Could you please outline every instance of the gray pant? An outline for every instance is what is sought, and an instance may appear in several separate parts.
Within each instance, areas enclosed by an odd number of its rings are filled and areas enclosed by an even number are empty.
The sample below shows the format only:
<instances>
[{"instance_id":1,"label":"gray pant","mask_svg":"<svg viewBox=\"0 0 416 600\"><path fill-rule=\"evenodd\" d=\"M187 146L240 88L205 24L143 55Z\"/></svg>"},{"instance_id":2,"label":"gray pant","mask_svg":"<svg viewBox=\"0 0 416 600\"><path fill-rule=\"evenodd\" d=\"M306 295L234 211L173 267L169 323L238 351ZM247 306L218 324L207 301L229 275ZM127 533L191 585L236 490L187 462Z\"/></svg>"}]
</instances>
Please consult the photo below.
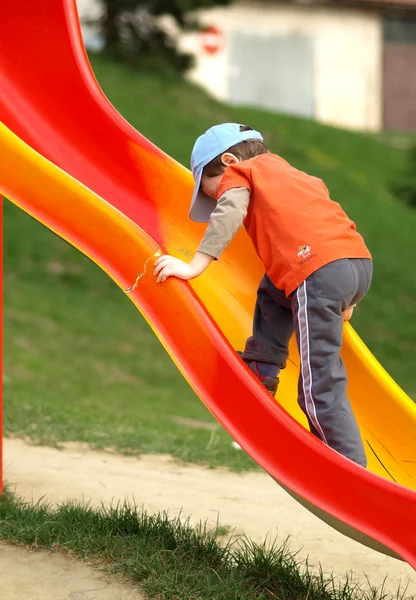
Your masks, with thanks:
<instances>
[{"instance_id":1,"label":"gray pant","mask_svg":"<svg viewBox=\"0 0 416 600\"><path fill-rule=\"evenodd\" d=\"M286 366L289 340L295 330L301 362L298 389L298 402L307 417L311 432L336 451L363 466L367 464L364 448L355 417L346 394L347 380L346 370L340 355L343 333L343 319L341 314L345 309L361 300L369 289L372 277L372 261L368 259L345 259L331 262L308 277L290 297L286 298L285 293L275 287L266 274L259 285L252 335L247 341L242 359L275 364L281 369Z\"/></svg>"}]
</instances>

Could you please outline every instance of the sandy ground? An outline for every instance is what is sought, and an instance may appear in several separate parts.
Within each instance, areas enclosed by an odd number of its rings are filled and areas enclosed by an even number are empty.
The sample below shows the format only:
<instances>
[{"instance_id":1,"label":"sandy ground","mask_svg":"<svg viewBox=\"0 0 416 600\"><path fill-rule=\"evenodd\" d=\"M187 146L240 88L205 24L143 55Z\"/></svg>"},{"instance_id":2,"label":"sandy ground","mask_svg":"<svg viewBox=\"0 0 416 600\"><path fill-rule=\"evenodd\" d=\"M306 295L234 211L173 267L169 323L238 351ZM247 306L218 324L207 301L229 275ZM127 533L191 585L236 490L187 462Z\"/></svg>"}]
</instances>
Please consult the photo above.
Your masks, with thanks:
<instances>
[{"instance_id":1,"label":"sandy ground","mask_svg":"<svg viewBox=\"0 0 416 600\"><path fill-rule=\"evenodd\" d=\"M76 559L71 559L59 554L50 554L46 552L30 552L24 549L0 544L0 561L1 575L0 592L2 600L144 600L139 591L105 576L101 571L92 569Z\"/></svg>"},{"instance_id":2,"label":"sandy ground","mask_svg":"<svg viewBox=\"0 0 416 600\"><path fill-rule=\"evenodd\" d=\"M367 575L373 585L380 585L386 577L385 590L394 595L399 585L408 587L407 596L416 595L416 573L405 563L370 550L336 532L297 503L265 473L246 473L241 475L222 470L211 470L192 465L180 465L167 456L146 455L141 458L126 457L114 454L92 451L79 445L69 445L63 450L31 446L18 439L4 439L4 479L18 494L28 499L44 497L51 502L58 502L68 499L91 500L93 504L128 498L149 511L167 511L172 515L181 514L191 517L192 522L209 519L213 524L219 519L222 524L234 527L256 540L264 539L267 534L276 535L282 540L290 535L291 550L300 550L298 557L303 558L309 557L309 565L316 566L321 563L325 573L333 572L343 578L346 572L354 572L354 581L365 582ZM88 592L103 586L102 574L92 571L89 576L84 565L60 556L44 559L38 554L1 546L0 557L0 570L9 574L4 595L4 578L1 582L2 600L26 598L47 600L128 599L139 598L138 592L121 586L107 597L105 585L100 591ZM44 590L41 595L16 591L19 579L26 591L39 580L39 565L46 565L49 576L57 584L48 596Z\"/></svg>"}]
</instances>

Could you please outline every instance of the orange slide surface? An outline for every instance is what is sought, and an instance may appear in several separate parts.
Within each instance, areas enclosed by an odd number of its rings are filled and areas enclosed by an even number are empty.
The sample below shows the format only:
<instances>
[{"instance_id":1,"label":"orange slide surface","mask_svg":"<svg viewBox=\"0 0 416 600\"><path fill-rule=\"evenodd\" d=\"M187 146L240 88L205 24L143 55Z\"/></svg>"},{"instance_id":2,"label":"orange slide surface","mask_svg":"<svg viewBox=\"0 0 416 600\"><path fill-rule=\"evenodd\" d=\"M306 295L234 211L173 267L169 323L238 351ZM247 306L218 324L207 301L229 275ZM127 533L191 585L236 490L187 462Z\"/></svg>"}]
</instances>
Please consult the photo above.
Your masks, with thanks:
<instances>
[{"instance_id":1,"label":"orange slide surface","mask_svg":"<svg viewBox=\"0 0 416 600\"><path fill-rule=\"evenodd\" d=\"M277 400L273 400L235 354L249 335L257 285L263 271L246 234L241 231L218 263L212 265L202 277L190 283L172 279L158 286L151 272L155 253L169 253L185 259L193 255L204 229L187 218L193 180L189 172L133 129L108 102L93 75L82 42L75 0L3 0L0 17L0 193L87 255L112 277L123 290L131 287L149 259L149 267L129 297L145 317L184 376L213 415L253 459L302 504L343 533L385 553L401 558L416 568L416 407L374 358L350 325L346 325L343 353L349 376L349 393L366 446L370 469L364 470L322 444L307 431L306 422L296 402L299 358L292 342L289 366L282 374Z\"/></svg>"}]
</instances>

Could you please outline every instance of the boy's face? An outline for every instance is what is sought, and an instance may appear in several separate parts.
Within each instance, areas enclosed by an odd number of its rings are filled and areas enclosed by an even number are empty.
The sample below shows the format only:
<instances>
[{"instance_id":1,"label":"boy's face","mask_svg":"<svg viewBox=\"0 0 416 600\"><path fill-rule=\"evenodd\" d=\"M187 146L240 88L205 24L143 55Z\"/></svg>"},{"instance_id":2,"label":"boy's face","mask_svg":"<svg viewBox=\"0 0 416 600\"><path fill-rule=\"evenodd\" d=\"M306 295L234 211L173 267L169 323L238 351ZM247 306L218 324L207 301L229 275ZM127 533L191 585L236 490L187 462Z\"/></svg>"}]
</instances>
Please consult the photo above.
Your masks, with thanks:
<instances>
[{"instance_id":1,"label":"boy's face","mask_svg":"<svg viewBox=\"0 0 416 600\"><path fill-rule=\"evenodd\" d=\"M207 195L207 196L216 200L218 199L218 190L223 174L222 174L212 177L203 176L201 182L201 189L203 193Z\"/></svg>"},{"instance_id":2,"label":"boy's face","mask_svg":"<svg viewBox=\"0 0 416 600\"><path fill-rule=\"evenodd\" d=\"M207 196L216 200L218 199L218 191L221 179L227 166L238 163L239 159L232 153L226 152L221 156L221 160L224 166L224 170L221 174L211 177L203 176L201 182L201 189L203 193L207 195Z\"/></svg>"}]
</instances>

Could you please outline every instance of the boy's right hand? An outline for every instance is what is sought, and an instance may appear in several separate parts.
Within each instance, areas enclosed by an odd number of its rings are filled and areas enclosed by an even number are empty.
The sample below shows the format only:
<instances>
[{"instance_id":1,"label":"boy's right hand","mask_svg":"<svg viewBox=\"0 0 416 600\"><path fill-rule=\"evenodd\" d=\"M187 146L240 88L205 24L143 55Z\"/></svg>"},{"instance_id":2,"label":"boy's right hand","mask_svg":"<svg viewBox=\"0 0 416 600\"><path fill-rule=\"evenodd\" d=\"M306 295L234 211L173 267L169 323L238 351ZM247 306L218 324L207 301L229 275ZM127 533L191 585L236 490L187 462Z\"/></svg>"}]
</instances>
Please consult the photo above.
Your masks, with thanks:
<instances>
[{"instance_id":1,"label":"boy's right hand","mask_svg":"<svg viewBox=\"0 0 416 600\"><path fill-rule=\"evenodd\" d=\"M342 312L342 316L344 320L344 321L348 321L351 319L354 308L357 305L352 305Z\"/></svg>"}]
</instances>

